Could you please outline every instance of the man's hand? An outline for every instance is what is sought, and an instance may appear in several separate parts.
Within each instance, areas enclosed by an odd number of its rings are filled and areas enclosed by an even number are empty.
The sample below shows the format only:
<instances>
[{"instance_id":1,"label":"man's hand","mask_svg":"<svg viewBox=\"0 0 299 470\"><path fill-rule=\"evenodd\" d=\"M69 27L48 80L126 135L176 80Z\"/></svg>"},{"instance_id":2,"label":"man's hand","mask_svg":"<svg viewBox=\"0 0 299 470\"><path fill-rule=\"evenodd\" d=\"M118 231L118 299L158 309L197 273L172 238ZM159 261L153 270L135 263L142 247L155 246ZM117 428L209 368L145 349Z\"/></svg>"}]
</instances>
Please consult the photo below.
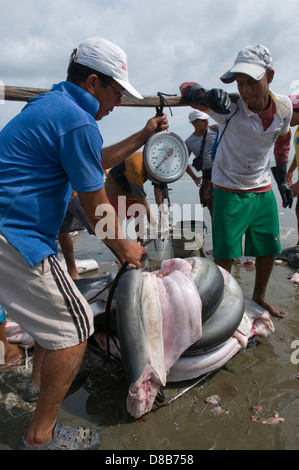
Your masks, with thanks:
<instances>
[{"instance_id":1,"label":"man's hand","mask_svg":"<svg viewBox=\"0 0 299 470\"><path fill-rule=\"evenodd\" d=\"M118 254L118 258L119 260L122 264L127 261L129 264L134 265L137 269L141 269L141 265L140 260L143 254L145 254L145 248L141 246L140 242L131 241L127 241L126 245L126 249L125 251Z\"/></svg>"},{"instance_id":2,"label":"man's hand","mask_svg":"<svg viewBox=\"0 0 299 470\"><path fill-rule=\"evenodd\" d=\"M299 180L289 188L292 190L294 197L299 197Z\"/></svg>"},{"instance_id":3,"label":"man's hand","mask_svg":"<svg viewBox=\"0 0 299 470\"><path fill-rule=\"evenodd\" d=\"M289 206L290 208L292 207L293 199L293 193L287 182L287 165L280 165L282 166L271 167L271 170L276 182L278 186L279 191L282 198L283 206L285 208Z\"/></svg>"},{"instance_id":4,"label":"man's hand","mask_svg":"<svg viewBox=\"0 0 299 470\"><path fill-rule=\"evenodd\" d=\"M141 257L145 252L145 249L137 242L127 240L123 232L117 216L113 207L108 201L104 187L100 190L92 192L78 192L80 202L88 220L96 236L105 243L112 252L119 260L122 264L127 261L129 263L140 269L141 265L140 261Z\"/></svg>"},{"instance_id":5,"label":"man's hand","mask_svg":"<svg viewBox=\"0 0 299 470\"><path fill-rule=\"evenodd\" d=\"M204 88L200 85L196 83L192 82L184 82L180 87L181 94L184 96L187 103L192 106L199 106L203 108L207 108L219 114L229 114L230 112L231 101L228 93L221 89L215 88L208 90Z\"/></svg>"},{"instance_id":6,"label":"man's hand","mask_svg":"<svg viewBox=\"0 0 299 470\"><path fill-rule=\"evenodd\" d=\"M168 121L166 114L161 115L163 116L156 116L148 120L145 126L141 130L124 140L116 144L103 148L103 153L101 162L104 169L108 169L114 166L123 161L132 154L140 149L151 136L155 134L159 127L162 130L167 130L169 126Z\"/></svg>"},{"instance_id":7,"label":"man's hand","mask_svg":"<svg viewBox=\"0 0 299 470\"><path fill-rule=\"evenodd\" d=\"M195 176L193 179L193 180L196 185L197 186L199 187L201 185L202 181L202 177Z\"/></svg>"},{"instance_id":8,"label":"man's hand","mask_svg":"<svg viewBox=\"0 0 299 470\"><path fill-rule=\"evenodd\" d=\"M293 179L292 181L293 175L293 171L288 170L287 175L287 182L290 187L293 183Z\"/></svg>"},{"instance_id":9,"label":"man's hand","mask_svg":"<svg viewBox=\"0 0 299 470\"><path fill-rule=\"evenodd\" d=\"M292 207L293 199L293 193L291 189L287 183L282 183L278 185L278 188L280 192L282 199L283 203L283 207L285 208L289 206L290 209Z\"/></svg>"},{"instance_id":10,"label":"man's hand","mask_svg":"<svg viewBox=\"0 0 299 470\"><path fill-rule=\"evenodd\" d=\"M161 115L163 116L156 116L148 120L143 130L146 137L146 140L156 133L158 129L162 131L168 130L169 126L168 121L166 114Z\"/></svg>"}]
</instances>

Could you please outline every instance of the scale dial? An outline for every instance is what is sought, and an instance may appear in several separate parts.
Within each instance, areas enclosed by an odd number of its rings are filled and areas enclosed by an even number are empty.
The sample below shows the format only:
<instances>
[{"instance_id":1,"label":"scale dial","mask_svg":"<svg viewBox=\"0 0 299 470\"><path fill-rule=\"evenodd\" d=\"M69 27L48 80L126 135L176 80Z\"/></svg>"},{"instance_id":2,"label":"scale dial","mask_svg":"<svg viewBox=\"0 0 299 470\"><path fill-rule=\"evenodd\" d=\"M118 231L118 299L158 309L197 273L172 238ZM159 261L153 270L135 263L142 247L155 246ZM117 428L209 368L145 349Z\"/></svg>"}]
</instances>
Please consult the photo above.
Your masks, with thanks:
<instances>
[{"instance_id":1,"label":"scale dial","mask_svg":"<svg viewBox=\"0 0 299 470\"><path fill-rule=\"evenodd\" d=\"M162 131L155 134L148 140L144 148L143 154L145 167L151 179L158 182L170 183L179 179L187 169L189 155L187 148L183 140L178 135L168 131Z\"/></svg>"}]
</instances>

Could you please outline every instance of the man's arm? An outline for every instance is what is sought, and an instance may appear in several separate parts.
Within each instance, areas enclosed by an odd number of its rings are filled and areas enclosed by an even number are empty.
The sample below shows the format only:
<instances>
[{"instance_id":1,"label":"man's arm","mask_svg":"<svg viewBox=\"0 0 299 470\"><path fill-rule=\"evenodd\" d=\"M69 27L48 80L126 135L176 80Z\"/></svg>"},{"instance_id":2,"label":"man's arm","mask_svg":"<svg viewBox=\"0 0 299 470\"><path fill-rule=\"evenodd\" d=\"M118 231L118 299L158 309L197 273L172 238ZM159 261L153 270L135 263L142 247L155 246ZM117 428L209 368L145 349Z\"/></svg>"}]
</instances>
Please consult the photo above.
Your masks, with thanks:
<instances>
[{"instance_id":1,"label":"man's arm","mask_svg":"<svg viewBox=\"0 0 299 470\"><path fill-rule=\"evenodd\" d=\"M143 205L145 208L147 219L149 223L155 226L156 224L157 226L157 220L155 216L153 215L151 211L146 197L137 197L136 199L138 203L139 204Z\"/></svg>"},{"instance_id":2,"label":"man's arm","mask_svg":"<svg viewBox=\"0 0 299 470\"><path fill-rule=\"evenodd\" d=\"M282 204L284 208L288 207L292 208L293 199L293 195L291 190L287 182L287 165L289 156L291 135L290 129L286 134L281 135L280 134L275 143L274 150L274 154L276 163L276 167L271 167L271 170L278 187L280 193L282 198Z\"/></svg>"},{"instance_id":3,"label":"man's arm","mask_svg":"<svg viewBox=\"0 0 299 470\"><path fill-rule=\"evenodd\" d=\"M291 186L291 189L294 195L294 197L299 197L299 179L296 183Z\"/></svg>"},{"instance_id":4,"label":"man's arm","mask_svg":"<svg viewBox=\"0 0 299 470\"><path fill-rule=\"evenodd\" d=\"M290 186L292 183L292 181L293 173L297 167L297 163L296 154L295 154L292 162L287 172L287 182Z\"/></svg>"},{"instance_id":5,"label":"man's arm","mask_svg":"<svg viewBox=\"0 0 299 470\"><path fill-rule=\"evenodd\" d=\"M277 166L286 165L288 162L289 158L289 154L291 146L291 130L289 129L285 134L279 135L275 143L274 148L274 155L276 163Z\"/></svg>"},{"instance_id":6,"label":"man's arm","mask_svg":"<svg viewBox=\"0 0 299 470\"><path fill-rule=\"evenodd\" d=\"M124 160L143 146L148 139L153 135L154 135L158 128L162 130L167 130L169 126L168 125L168 121L165 114L162 116L157 116L150 119L148 121L143 129L124 140L116 144L103 148L103 153L101 162L104 169L108 169L111 168Z\"/></svg>"},{"instance_id":7,"label":"man's arm","mask_svg":"<svg viewBox=\"0 0 299 470\"><path fill-rule=\"evenodd\" d=\"M139 268L141 268L140 259L145 250L140 244L133 241L128 241L125 237L120 226L117 216L106 195L104 187L100 190L91 192L78 192L79 199L91 227L98 238L100 238L117 257L121 263L128 262Z\"/></svg>"},{"instance_id":8,"label":"man's arm","mask_svg":"<svg viewBox=\"0 0 299 470\"><path fill-rule=\"evenodd\" d=\"M202 182L202 177L198 177L193 171L190 165L188 165L186 169L186 173L191 177L196 185L196 186L200 186L201 180Z\"/></svg>"},{"instance_id":9,"label":"man's arm","mask_svg":"<svg viewBox=\"0 0 299 470\"><path fill-rule=\"evenodd\" d=\"M180 87L181 94L185 99L188 104L193 107L197 108L197 107L203 111L210 109L216 113L226 115L230 113L231 100L227 92L221 89L214 88L210 90L204 88L196 82L184 82Z\"/></svg>"}]
</instances>

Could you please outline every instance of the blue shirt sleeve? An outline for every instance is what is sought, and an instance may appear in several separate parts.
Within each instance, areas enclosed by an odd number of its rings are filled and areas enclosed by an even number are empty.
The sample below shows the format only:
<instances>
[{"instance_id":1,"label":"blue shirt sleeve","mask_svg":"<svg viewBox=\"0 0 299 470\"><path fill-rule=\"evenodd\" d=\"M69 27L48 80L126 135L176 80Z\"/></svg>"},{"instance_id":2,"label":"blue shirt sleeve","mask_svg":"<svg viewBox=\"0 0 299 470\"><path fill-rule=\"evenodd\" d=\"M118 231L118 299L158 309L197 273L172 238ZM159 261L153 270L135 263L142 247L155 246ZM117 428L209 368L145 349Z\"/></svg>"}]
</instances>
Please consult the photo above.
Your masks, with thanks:
<instances>
[{"instance_id":1,"label":"blue shirt sleeve","mask_svg":"<svg viewBox=\"0 0 299 470\"><path fill-rule=\"evenodd\" d=\"M59 142L61 163L70 180L71 185L73 189L79 192L88 192L98 190L104 188L104 173L101 162L103 142L102 137L96 125L88 124L87 124L74 129L61 136Z\"/></svg>"}]
</instances>

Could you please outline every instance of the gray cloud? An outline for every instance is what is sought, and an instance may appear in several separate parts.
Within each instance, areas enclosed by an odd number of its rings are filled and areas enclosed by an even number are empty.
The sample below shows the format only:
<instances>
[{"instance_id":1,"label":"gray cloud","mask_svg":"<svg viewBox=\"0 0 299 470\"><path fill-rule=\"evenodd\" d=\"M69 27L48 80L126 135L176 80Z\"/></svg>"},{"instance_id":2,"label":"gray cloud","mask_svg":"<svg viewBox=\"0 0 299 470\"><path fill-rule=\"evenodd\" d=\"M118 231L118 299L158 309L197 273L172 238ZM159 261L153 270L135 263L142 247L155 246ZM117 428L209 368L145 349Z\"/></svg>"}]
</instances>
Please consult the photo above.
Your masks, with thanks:
<instances>
[{"instance_id":1,"label":"gray cloud","mask_svg":"<svg viewBox=\"0 0 299 470\"><path fill-rule=\"evenodd\" d=\"M233 64L237 51L246 44L258 42L266 45L272 52L276 72L272 88L278 92L288 94L295 91L299 84L299 72L295 52L297 34L294 19L297 8L297 0L242 0L189 1L173 0L125 0L63 0L57 1L15 0L11 5L1 0L2 9L0 48L0 80L8 85L48 88L53 84L65 79L69 56L75 46L85 38L99 36L107 38L122 47L128 53L128 65L130 81L142 94L153 95L160 91L167 93L179 93L179 85L186 80L198 81L207 87L218 87L223 86L218 77ZM142 127L147 119L154 114L155 109L117 109L99 124L106 145L117 141ZM175 108L169 118L171 129L185 138L192 131L187 119L189 108ZM16 113L21 109L24 103L7 103L0 105L0 129ZM225 87L226 91L235 91L237 87L233 84Z\"/></svg>"}]
</instances>

